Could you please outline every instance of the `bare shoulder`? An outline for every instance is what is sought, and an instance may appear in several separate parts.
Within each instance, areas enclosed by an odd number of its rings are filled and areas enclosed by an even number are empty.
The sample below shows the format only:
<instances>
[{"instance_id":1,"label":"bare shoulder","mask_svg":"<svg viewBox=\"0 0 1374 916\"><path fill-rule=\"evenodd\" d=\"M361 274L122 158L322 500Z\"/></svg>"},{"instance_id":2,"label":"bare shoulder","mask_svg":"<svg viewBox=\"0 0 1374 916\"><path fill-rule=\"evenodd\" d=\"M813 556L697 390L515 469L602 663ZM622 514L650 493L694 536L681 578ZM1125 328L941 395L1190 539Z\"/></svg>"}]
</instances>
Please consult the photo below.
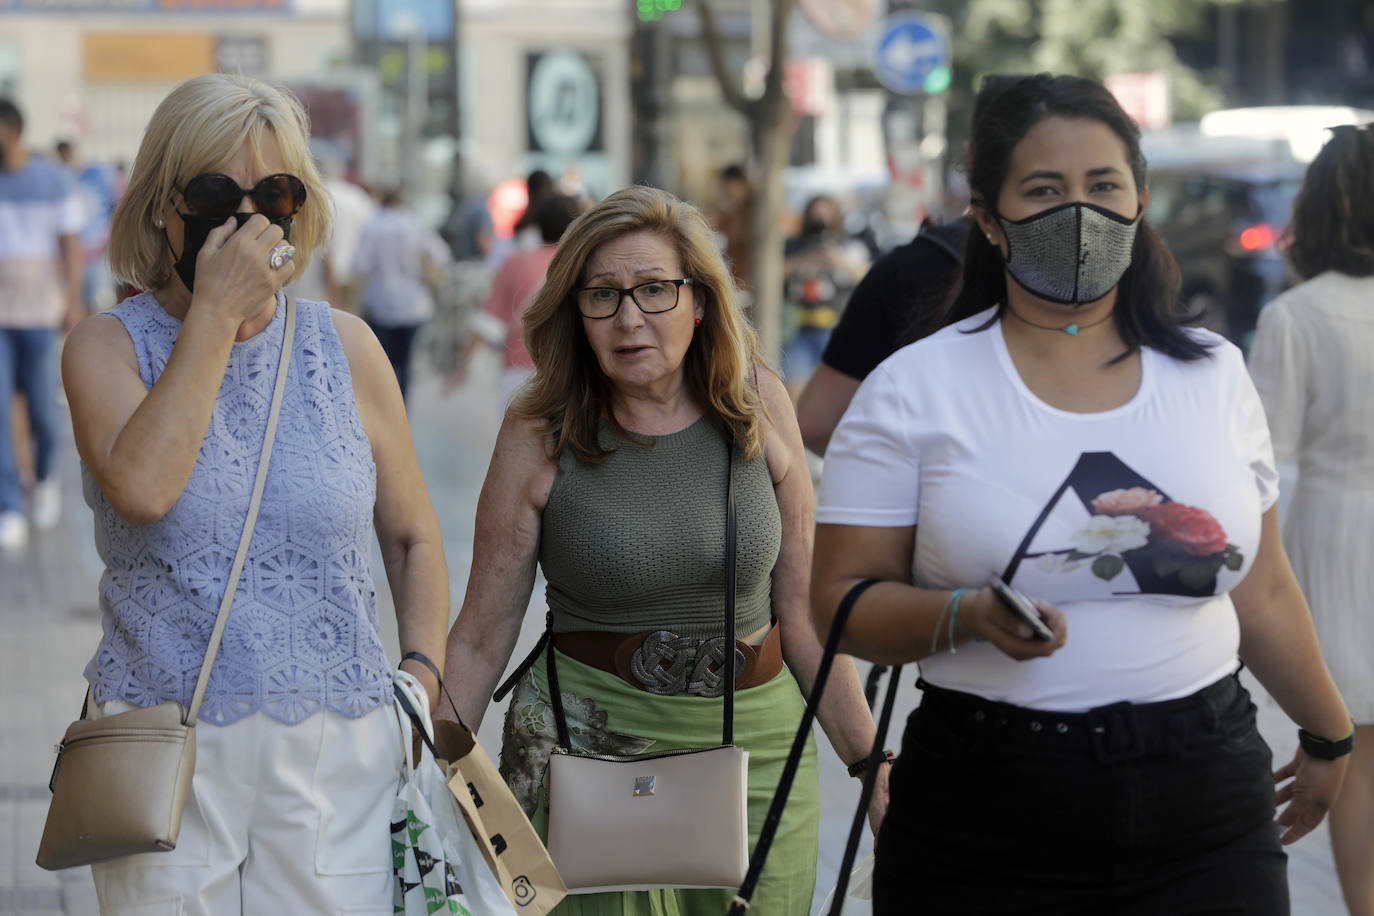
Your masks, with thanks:
<instances>
[{"instance_id":1,"label":"bare shoulder","mask_svg":"<svg viewBox=\"0 0 1374 916\"><path fill-rule=\"evenodd\" d=\"M781 378L773 370L760 365L757 369L758 389L766 412L765 425L765 456L774 485L781 483L798 463L805 465L804 450L794 407Z\"/></svg>"},{"instance_id":2,"label":"bare shoulder","mask_svg":"<svg viewBox=\"0 0 1374 916\"><path fill-rule=\"evenodd\" d=\"M795 418L795 411L783 381L777 373L767 366L757 364L756 369L757 387L769 415L771 424L775 426L782 425L784 418Z\"/></svg>"},{"instance_id":3,"label":"bare shoulder","mask_svg":"<svg viewBox=\"0 0 1374 916\"><path fill-rule=\"evenodd\" d=\"M132 339L121 321L109 314L96 314L84 318L68 333L62 348L63 375L70 375L75 368L84 375L105 375L111 371L122 372L127 368L137 374L137 355Z\"/></svg>"},{"instance_id":4,"label":"bare shoulder","mask_svg":"<svg viewBox=\"0 0 1374 916\"><path fill-rule=\"evenodd\" d=\"M527 416L508 408L504 416L493 451L487 477L489 482L519 492L532 507L541 511L546 504L558 469L557 461L552 455L549 423L545 418Z\"/></svg>"},{"instance_id":5,"label":"bare shoulder","mask_svg":"<svg viewBox=\"0 0 1374 916\"><path fill-rule=\"evenodd\" d=\"M356 369L359 363L385 356L373 331L362 318L336 308L330 308L329 314L351 368Z\"/></svg>"}]
</instances>

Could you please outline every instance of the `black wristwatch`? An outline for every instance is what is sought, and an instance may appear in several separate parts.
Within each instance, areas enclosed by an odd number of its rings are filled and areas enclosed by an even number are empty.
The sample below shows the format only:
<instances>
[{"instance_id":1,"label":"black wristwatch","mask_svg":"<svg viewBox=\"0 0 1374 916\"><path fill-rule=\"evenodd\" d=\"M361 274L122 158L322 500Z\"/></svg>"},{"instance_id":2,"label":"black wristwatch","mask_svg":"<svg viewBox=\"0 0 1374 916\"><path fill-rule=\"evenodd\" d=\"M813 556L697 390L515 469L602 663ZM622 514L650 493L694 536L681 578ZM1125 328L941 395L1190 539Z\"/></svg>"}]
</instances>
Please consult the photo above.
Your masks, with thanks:
<instances>
[{"instance_id":1,"label":"black wristwatch","mask_svg":"<svg viewBox=\"0 0 1374 916\"><path fill-rule=\"evenodd\" d=\"M1340 739L1332 740L1319 737L1301 728L1298 731L1300 746L1305 753L1314 758L1325 760L1335 760L1350 753L1353 749L1355 724L1353 720L1350 734Z\"/></svg>"}]
</instances>

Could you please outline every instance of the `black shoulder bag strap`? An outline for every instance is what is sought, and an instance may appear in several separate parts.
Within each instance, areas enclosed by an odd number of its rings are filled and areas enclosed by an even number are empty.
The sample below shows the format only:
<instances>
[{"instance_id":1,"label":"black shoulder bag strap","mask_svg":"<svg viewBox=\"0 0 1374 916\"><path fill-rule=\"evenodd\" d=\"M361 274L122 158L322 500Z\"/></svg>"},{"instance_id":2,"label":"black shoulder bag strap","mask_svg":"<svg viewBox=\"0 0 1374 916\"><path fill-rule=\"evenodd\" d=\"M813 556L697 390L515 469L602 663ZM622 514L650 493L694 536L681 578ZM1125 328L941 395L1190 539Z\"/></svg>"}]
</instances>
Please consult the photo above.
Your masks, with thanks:
<instances>
[{"instance_id":1,"label":"black shoulder bag strap","mask_svg":"<svg viewBox=\"0 0 1374 916\"><path fill-rule=\"evenodd\" d=\"M725 643L723 649L724 695L722 745L733 745L733 721L735 688L736 622L735 608L737 527L733 465L735 450L733 436L727 432L727 479L725 572L724 591ZM558 746L566 751L571 750L563 703L557 677L553 646L549 643L545 657L548 686L556 726ZM547 618L546 631L540 642L523 667L531 666L539 651L550 639L552 617L551 612ZM514 685L512 681L524 674L523 670L512 676L499 690L497 700ZM705 663L699 656L698 663Z\"/></svg>"},{"instance_id":2,"label":"black shoulder bag strap","mask_svg":"<svg viewBox=\"0 0 1374 916\"><path fill-rule=\"evenodd\" d=\"M776 790L756 843L745 878L728 909L729 916L743 916L748 909L781 819L837 651L840 638L853 607L860 595L880 580L865 579L852 586L840 603L833 620L805 709ZM859 804L851 828L830 915L840 915L849 873L856 853L866 811L873 792L879 761L884 759L883 748L898 679L899 666L894 669L865 776Z\"/></svg>"}]
</instances>

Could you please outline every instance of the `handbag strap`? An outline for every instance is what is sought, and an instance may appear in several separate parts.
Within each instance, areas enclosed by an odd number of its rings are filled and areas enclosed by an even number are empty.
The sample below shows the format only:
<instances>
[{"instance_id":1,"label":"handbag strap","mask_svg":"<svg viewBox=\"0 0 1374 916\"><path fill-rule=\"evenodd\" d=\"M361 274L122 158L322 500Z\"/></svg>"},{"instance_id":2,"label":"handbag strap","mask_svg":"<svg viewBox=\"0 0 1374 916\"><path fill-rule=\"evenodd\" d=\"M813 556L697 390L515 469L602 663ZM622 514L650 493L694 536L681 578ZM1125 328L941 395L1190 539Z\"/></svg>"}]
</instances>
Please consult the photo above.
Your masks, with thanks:
<instances>
[{"instance_id":1,"label":"handbag strap","mask_svg":"<svg viewBox=\"0 0 1374 916\"><path fill-rule=\"evenodd\" d=\"M833 892L831 908L827 916L841 916L853 865L857 852L867 811L876 787L876 778L881 762L886 758L884 749L900 680L901 664L892 667L883 707L877 724L875 740L869 756L858 804L852 822L844 853L839 868L836 887Z\"/></svg>"},{"instance_id":2,"label":"handbag strap","mask_svg":"<svg viewBox=\"0 0 1374 916\"><path fill-rule=\"evenodd\" d=\"M292 353L296 321L295 300L286 296L286 314L282 348L253 490L236 554L228 576L226 586L184 723L188 726L194 726L207 688L213 662L217 654L248 551L261 502L281 408L287 375Z\"/></svg>"},{"instance_id":3,"label":"handbag strap","mask_svg":"<svg viewBox=\"0 0 1374 916\"><path fill-rule=\"evenodd\" d=\"M733 465L735 448L733 436L727 433L727 505L724 597L725 609L725 641L723 649L725 688L723 710L722 745L733 745L733 729L735 686L736 628L736 578L737 522Z\"/></svg>"},{"instance_id":4,"label":"handbag strap","mask_svg":"<svg viewBox=\"0 0 1374 916\"><path fill-rule=\"evenodd\" d=\"M747 911L780 823L800 761L811 733L816 712L838 649L839 641L852 608L860 595L880 580L864 579L850 588L841 601L834 617L803 715L753 852L745 877L728 910L729 916L742 916ZM881 748L885 735L879 733L874 748ZM878 768L870 758L869 774Z\"/></svg>"},{"instance_id":5,"label":"handbag strap","mask_svg":"<svg viewBox=\"0 0 1374 916\"><path fill-rule=\"evenodd\" d=\"M735 611L737 526L734 472L734 437L727 432L726 544L724 570L725 637L723 669L725 682L722 734L722 745L733 745L733 724L735 687L736 619ZM546 631L531 656L522 664L521 669L531 666L541 647L547 645L546 670L559 747L566 751L570 750L569 734L555 666L555 650L551 643L552 617L550 612L546 618ZM497 691L493 699L498 699L513 686L513 681L524 672L519 670Z\"/></svg>"}]
</instances>

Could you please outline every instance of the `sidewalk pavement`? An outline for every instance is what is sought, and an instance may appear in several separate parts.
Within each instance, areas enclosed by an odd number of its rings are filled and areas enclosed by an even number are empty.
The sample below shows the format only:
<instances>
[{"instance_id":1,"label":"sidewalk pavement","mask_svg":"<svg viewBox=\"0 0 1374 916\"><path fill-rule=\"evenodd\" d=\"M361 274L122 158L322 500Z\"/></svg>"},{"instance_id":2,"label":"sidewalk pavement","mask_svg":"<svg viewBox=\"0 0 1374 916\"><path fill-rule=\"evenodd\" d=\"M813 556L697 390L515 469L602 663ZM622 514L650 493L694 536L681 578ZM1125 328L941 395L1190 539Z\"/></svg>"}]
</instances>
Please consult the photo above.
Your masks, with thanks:
<instances>
[{"instance_id":1,"label":"sidewalk pavement","mask_svg":"<svg viewBox=\"0 0 1374 916\"><path fill-rule=\"evenodd\" d=\"M48 874L32 864L46 811L53 749L65 725L78 714L85 685L81 673L100 636L95 590L101 569L93 547L90 512L83 502L77 462L68 436L61 466L65 505L58 529L32 538L24 552L0 555L0 695L8 697L0 730L0 916L92 916L98 912L88 868ZM475 507L500 418L492 366L477 366L470 382L447 398L440 393L438 380L419 368L411 390L410 418L421 467L443 529L455 615L460 606L470 567ZM859 781L850 779L822 734L817 733L821 788L821 844L814 911L834 884L859 789ZM1343 912L1326 826L1289 849L1292 912L1301 916L1340 916ZM1280 761L1292 758L1297 732L1281 711L1247 675L1247 683L1260 707L1260 728ZM888 745L898 747L907 714L918 704L914 665L903 670ZM393 658L398 657L395 622L380 558L374 546L373 574L378 578L378 610L384 642ZM531 605L513 660L522 658L543 630L543 579L535 583ZM499 751L503 709L490 709L478 733L483 746L494 756ZM871 852L871 838L865 828L859 858ZM860 674L866 675L869 665L859 662Z\"/></svg>"}]
</instances>

